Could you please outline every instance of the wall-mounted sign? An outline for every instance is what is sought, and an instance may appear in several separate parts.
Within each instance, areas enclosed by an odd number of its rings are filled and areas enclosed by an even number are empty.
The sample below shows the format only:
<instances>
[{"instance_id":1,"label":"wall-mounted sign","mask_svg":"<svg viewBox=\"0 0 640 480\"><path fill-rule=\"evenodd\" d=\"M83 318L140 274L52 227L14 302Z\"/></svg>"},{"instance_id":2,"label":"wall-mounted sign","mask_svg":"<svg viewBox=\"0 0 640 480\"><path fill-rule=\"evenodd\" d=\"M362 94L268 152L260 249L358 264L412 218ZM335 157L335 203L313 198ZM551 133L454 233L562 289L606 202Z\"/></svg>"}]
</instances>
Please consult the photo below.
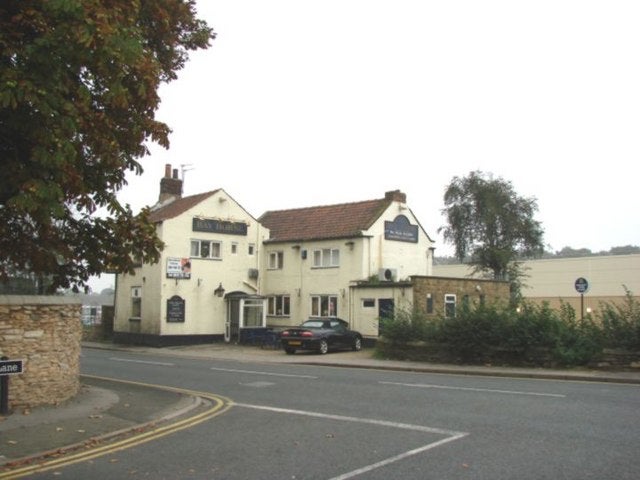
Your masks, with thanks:
<instances>
[{"instance_id":1,"label":"wall-mounted sign","mask_svg":"<svg viewBox=\"0 0 640 480\"><path fill-rule=\"evenodd\" d=\"M166 274L167 278L184 279L190 279L191 275L191 263L189 258L174 258L170 257L167 260Z\"/></svg>"},{"instance_id":2,"label":"wall-mounted sign","mask_svg":"<svg viewBox=\"0 0 640 480\"><path fill-rule=\"evenodd\" d=\"M180 297L175 295L167 300L167 322L172 322L176 323L185 321L185 300Z\"/></svg>"},{"instance_id":3,"label":"wall-mounted sign","mask_svg":"<svg viewBox=\"0 0 640 480\"><path fill-rule=\"evenodd\" d=\"M9 360L4 358L0 362L0 376L19 374L23 373L23 360Z\"/></svg>"},{"instance_id":4,"label":"wall-mounted sign","mask_svg":"<svg viewBox=\"0 0 640 480\"><path fill-rule=\"evenodd\" d=\"M384 238L387 240L401 241L405 242L418 243L418 225L411 225L408 218L403 215L399 215L392 221L385 221L385 227Z\"/></svg>"},{"instance_id":5,"label":"wall-mounted sign","mask_svg":"<svg viewBox=\"0 0 640 480\"><path fill-rule=\"evenodd\" d=\"M247 223L217 220L213 219L193 218L192 225L192 231L218 233L223 234L240 235L247 236Z\"/></svg>"}]
</instances>

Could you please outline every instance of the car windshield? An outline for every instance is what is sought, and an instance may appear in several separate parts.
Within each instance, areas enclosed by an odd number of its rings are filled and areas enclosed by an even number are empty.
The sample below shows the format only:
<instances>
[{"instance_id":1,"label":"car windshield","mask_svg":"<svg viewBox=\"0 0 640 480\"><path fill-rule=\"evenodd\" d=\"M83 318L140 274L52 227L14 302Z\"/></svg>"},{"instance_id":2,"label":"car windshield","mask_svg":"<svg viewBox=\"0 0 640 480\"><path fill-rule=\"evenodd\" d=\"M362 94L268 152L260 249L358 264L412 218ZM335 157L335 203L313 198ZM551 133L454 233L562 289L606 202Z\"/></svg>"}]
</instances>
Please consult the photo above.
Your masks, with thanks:
<instances>
[{"instance_id":1,"label":"car windshield","mask_svg":"<svg viewBox=\"0 0 640 480\"><path fill-rule=\"evenodd\" d=\"M327 322L320 320L311 320L304 322L301 326L305 328L326 328L328 327Z\"/></svg>"}]
</instances>

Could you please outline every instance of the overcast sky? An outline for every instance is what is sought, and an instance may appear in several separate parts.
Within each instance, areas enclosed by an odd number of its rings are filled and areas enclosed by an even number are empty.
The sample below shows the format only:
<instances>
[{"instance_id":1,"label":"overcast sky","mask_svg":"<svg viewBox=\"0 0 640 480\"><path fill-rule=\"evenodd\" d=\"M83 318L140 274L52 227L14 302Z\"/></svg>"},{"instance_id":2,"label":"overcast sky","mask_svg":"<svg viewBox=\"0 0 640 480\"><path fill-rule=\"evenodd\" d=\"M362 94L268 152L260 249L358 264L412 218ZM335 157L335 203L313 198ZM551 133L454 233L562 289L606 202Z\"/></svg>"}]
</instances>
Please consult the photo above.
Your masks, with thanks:
<instances>
[{"instance_id":1,"label":"overcast sky","mask_svg":"<svg viewBox=\"0 0 640 480\"><path fill-rule=\"evenodd\" d=\"M151 156L143 160L144 176L132 178L119 197L136 209L156 201L165 163L192 165L185 177L184 195L222 188L256 218L268 210L322 205L381 198L385 191L399 189L407 194L408 204L436 245L436 256L453 252L436 231L444 222L442 215L444 189L452 179L478 169L511 182L519 195L537 198L547 246L553 252L568 246L598 251L629 244L640 245L640 27L640 1L398 0L198 0L198 12L219 35L208 50L194 53L177 81L161 88L162 104L157 116L172 128L170 151L153 147Z\"/></svg>"}]
</instances>

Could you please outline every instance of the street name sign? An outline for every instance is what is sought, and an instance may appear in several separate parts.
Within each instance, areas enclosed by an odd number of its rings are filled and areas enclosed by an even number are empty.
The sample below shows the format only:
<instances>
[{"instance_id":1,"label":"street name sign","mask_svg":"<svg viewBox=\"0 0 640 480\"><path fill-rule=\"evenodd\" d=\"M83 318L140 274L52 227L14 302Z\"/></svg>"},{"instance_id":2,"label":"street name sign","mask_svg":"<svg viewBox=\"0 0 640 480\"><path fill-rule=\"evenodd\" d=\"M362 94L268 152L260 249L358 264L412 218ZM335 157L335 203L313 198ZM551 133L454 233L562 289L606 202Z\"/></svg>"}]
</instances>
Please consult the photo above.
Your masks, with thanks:
<instances>
[{"instance_id":1,"label":"street name sign","mask_svg":"<svg viewBox=\"0 0 640 480\"><path fill-rule=\"evenodd\" d=\"M23 371L23 360L0 360L0 376L10 375L15 374L21 374Z\"/></svg>"}]
</instances>

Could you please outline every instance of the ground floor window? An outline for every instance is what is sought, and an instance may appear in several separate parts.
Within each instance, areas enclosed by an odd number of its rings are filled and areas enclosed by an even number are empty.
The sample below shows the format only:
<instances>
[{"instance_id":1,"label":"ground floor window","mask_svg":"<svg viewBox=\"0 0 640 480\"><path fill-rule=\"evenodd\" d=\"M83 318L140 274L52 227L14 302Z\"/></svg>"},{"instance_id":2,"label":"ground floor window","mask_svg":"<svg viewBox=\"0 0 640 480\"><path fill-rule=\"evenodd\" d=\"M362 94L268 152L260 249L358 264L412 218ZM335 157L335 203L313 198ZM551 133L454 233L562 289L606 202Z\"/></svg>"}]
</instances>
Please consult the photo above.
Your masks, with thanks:
<instances>
[{"instance_id":1,"label":"ground floor window","mask_svg":"<svg viewBox=\"0 0 640 480\"><path fill-rule=\"evenodd\" d=\"M367 298L362 300L362 304L363 308L375 308L375 299L371 299Z\"/></svg>"},{"instance_id":2,"label":"ground floor window","mask_svg":"<svg viewBox=\"0 0 640 480\"><path fill-rule=\"evenodd\" d=\"M445 316L448 318L452 318L456 316L456 295L454 294L446 294L445 297Z\"/></svg>"},{"instance_id":3,"label":"ground floor window","mask_svg":"<svg viewBox=\"0 0 640 480\"><path fill-rule=\"evenodd\" d=\"M275 316L290 316L290 295L276 295L268 297L268 315Z\"/></svg>"},{"instance_id":4,"label":"ground floor window","mask_svg":"<svg viewBox=\"0 0 640 480\"><path fill-rule=\"evenodd\" d=\"M335 295L315 295L311 297L311 316L324 317L332 317L337 316L338 306L338 297Z\"/></svg>"},{"instance_id":5,"label":"ground floor window","mask_svg":"<svg viewBox=\"0 0 640 480\"><path fill-rule=\"evenodd\" d=\"M243 303L243 327L259 327L263 326L263 300L259 299L245 299Z\"/></svg>"},{"instance_id":6,"label":"ground floor window","mask_svg":"<svg viewBox=\"0 0 640 480\"><path fill-rule=\"evenodd\" d=\"M131 318L141 318L141 286L131 287Z\"/></svg>"},{"instance_id":7,"label":"ground floor window","mask_svg":"<svg viewBox=\"0 0 640 480\"><path fill-rule=\"evenodd\" d=\"M434 312L434 301L433 297L431 293L427 293L426 306L426 313L429 314L433 314Z\"/></svg>"}]
</instances>

